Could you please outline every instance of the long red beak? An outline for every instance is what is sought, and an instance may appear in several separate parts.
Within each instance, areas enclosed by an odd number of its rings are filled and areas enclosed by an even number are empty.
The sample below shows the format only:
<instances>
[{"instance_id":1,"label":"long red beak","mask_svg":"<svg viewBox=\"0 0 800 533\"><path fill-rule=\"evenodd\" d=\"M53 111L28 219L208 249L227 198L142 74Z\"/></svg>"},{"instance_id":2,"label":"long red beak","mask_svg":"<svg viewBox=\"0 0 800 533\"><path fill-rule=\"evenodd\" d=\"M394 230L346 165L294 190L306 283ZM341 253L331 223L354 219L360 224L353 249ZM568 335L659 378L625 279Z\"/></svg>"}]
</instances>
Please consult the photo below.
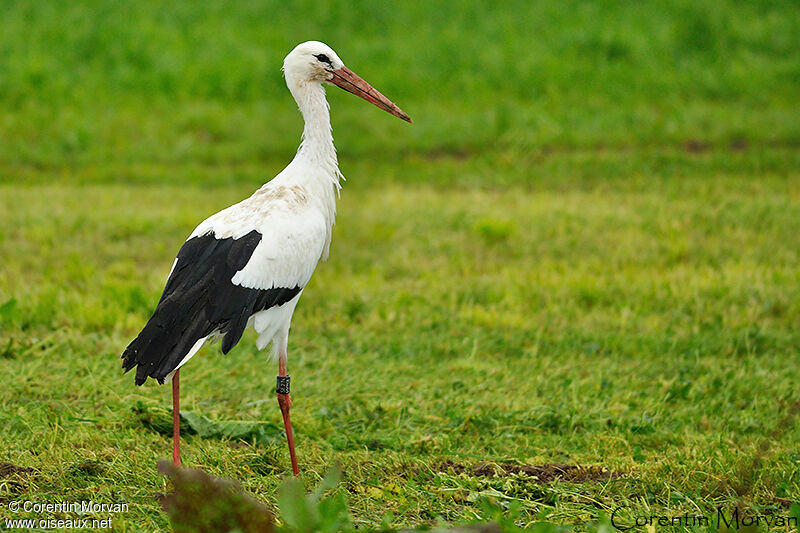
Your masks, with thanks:
<instances>
[{"instance_id":1,"label":"long red beak","mask_svg":"<svg viewBox=\"0 0 800 533\"><path fill-rule=\"evenodd\" d=\"M356 74L344 66L339 69L332 72L333 77L328 81L347 91L360 97L391 114L408 122L411 123L412 119L396 105Z\"/></svg>"}]
</instances>

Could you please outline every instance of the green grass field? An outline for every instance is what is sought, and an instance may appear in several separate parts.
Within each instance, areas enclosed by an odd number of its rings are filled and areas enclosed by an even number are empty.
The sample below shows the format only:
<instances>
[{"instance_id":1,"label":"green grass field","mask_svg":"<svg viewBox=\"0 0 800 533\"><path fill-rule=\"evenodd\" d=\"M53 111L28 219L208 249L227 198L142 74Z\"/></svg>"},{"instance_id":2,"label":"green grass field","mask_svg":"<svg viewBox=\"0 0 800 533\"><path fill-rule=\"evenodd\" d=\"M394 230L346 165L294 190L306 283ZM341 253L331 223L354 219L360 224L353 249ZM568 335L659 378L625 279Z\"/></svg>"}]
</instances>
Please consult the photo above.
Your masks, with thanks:
<instances>
[{"instance_id":1,"label":"green grass field","mask_svg":"<svg viewBox=\"0 0 800 533\"><path fill-rule=\"evenodd\" d=\"M250 194L293 156L303 124L278 70L284 55L303 39L323 39L352 67L416 120L410 126L333 87L328 91L344 183L330 261L320 265L295 314L289 350L298 451L307 488L338 463L353 520L361 529L489 520L479 500L486 497L515 511L520 526L543 520L580 527L619 507L630 515L710 513L718 506L751 514L788 515L791 502L800 502L800 396L797 385L800 333L800 13L794 2L511 3L500 9L464 3L321 5L248 2L163 3L147 0L130 4L13 2L5 6L0 35L0 352L0 460L31 471L0 467L0 520L39 516L9 511L11 501L126 501L131 510L112 517L115 531L153 531L169 524L155 497L167 486L154 464L170 454L168 387L134 387L132 375L121 375L119 355L152 312L178 247L200 220ZM248 336L226 357L208 347L182 371L183 409L216 422L233 421L250 430L243 438L185 435L184 463L241 482L245 489L274 509L278 485L291 474L274 391L275 371ZM593 476L543 481L511 465L578 464Z\"/></svg>"}]
</instances>

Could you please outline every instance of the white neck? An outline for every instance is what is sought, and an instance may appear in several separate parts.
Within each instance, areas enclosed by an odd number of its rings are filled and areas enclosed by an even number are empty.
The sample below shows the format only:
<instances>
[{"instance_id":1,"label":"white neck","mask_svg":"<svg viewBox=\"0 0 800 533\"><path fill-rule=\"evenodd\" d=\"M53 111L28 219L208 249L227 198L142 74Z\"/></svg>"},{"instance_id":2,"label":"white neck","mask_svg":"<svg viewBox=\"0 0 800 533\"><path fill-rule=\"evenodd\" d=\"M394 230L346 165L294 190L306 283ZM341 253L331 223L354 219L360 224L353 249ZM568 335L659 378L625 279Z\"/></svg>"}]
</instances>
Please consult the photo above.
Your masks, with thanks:
<instances>
[{"instance_id":1,"label":"white neck","mask_svg":"<svg viewBox=\"0 0 800 533\"><path fill-rule=\"evenodd\" d=\"M300 82L288 82L289 88L299 107L305 122L302 140L295 159L301 159L318 168L331 179L337 191L340 187L339 180L341 176L338 169L338 161L332 135L329 107L322 84L316 81Z\"/></svg>"},{"instance_id":2,"label":"white neck","mask_svg":"<svg viewBox=\"0 0 800 533\"><path fill-rule=\"evenodd\" d=\"M286 170L292 168L297 170L286 175L296 178L300 176L310 189L318 191L317 196L328 224L322 259L327 259L336 211L336 197L341 187L340 179L344 179L338 168L338 162L331 129L329 107L321 83L313 81L299 82L287 71L287 84L303 116L305 122L302 140L295 157Z\"/></svg>"}]
</instances>

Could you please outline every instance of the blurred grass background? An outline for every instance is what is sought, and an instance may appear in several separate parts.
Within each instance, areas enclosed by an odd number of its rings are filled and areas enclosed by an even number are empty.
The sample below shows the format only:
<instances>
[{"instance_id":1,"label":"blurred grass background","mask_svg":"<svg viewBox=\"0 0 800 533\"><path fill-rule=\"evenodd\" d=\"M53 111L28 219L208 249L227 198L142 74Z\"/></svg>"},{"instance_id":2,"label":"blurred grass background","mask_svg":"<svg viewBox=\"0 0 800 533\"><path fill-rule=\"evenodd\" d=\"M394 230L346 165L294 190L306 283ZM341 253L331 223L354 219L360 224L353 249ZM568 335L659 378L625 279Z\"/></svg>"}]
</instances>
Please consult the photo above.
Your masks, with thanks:
<instances>
[{"instance_id":1,"label":"blurred grass background","mask_svg":"<svg viewBox=\"0 0 800 533\"><path fill-rule=\"evenodd\" d=\"M147 0L122 5L100 1L81 3L9 2L4 8L0 56L2 119L0 123L0 160L8 168L2 179L36 178L27 166L81 166L70 178L91 181L129 181L130 166L164 164L215 164L225 167L212 174L148 170L147 176L157 182L235 182L255 161L284 161L295 150L301 126L279 70L283 57L296 43L311 39L323 40L339 51L345 62L410 112L417 122L411 129L371 110L341 91L330 90L337 143L343 155L373 153L394 157L411 153L457 153L504 149L524 152L576 148L636 149L690 144L689 148L743 148L752 144L786 150L800 143L797 107L800 79L800 18L793 2L508 2L501 7L471 2L430 2L410 7L398 2L298 3L209 1L200 6L186 2L168 3Z\"/></svg>"},{"instance_id":2,"label":"blurred grass background","mask_svg":"<svg viewBox=\"0 0 800 533\"><path fill-rule=\"evenodd\" d=\"M284 55L301 40L324 40L352 67L416 120L410 126L333 87L328 90L344 185L330 263L320 266L294 317L290 354L300 458L310 484L341 461L355 522L363 527L387 523L399 526L483 518L476 500L485 495L523 507L521 521L584 522L621 505L638 512L667 508L676 513L736 505L751 512L782 512L800 498L796 373L800 342L800 10L795 2L507 2L501 6L462 2L395 3L143 2L4 2L0 28L0 258L0 423L4 424L0 460L38 469L0 482L0 500L85 498L131 502L131 513L114 518L118 531L150 530L167 525L153 497L165 484L153 465L169 453L169 441L140 416L169 404L167 389L133 387L131 376L120 376L118 355L152 312L177 247L201 219L249 194L288 163L297 146L303 124L279 72ZM226 358L209 348L185 370L184 406L213 419L280 424L274 397L274 374L247 338ZM235 479L270 505L289 461L278 429L271 440L243 442L186 435L186 462ZM484 460L534 464L557 462L608 467L625 476L596 482L543 484L529 477L471 475L473 465Z\"/></svg>"}]
</instances>

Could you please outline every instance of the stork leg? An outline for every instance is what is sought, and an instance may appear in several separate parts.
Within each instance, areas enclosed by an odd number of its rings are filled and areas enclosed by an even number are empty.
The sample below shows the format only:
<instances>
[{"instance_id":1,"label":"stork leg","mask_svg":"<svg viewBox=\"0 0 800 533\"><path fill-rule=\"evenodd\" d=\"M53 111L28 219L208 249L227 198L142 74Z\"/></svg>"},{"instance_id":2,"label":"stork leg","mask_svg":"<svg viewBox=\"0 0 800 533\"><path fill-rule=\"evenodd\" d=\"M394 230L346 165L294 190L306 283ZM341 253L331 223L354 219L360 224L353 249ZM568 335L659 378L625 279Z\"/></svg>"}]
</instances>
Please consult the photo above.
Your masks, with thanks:
<instances>
[{"instance_id":1,"label":"stork leg","mask_svg":"<svg viewBox=\"0 0 800 533\"><path fill-rule=\"evenodd\" d=\"M288 444L293 472L294 476L299 476L299 471L294 444L293 431L289 412L291 405L291 398L289 392L289 377L286 371L287 356L284 349L279 354L278 360L279 370L276 389L278 402L283 418Z\"/></svg>"},{"instance_id":2,"label":"stork leg","mask_svg":"<svg viewBox=\"0 0 800 533\"><path fill-rule=\"evenodd\" d=\"M181 465L180 452L180 420L179 397L179 370L176 370L172 379L173 411L173 462L175 466L180 467Z\"/></svg>"}]
</instances>

